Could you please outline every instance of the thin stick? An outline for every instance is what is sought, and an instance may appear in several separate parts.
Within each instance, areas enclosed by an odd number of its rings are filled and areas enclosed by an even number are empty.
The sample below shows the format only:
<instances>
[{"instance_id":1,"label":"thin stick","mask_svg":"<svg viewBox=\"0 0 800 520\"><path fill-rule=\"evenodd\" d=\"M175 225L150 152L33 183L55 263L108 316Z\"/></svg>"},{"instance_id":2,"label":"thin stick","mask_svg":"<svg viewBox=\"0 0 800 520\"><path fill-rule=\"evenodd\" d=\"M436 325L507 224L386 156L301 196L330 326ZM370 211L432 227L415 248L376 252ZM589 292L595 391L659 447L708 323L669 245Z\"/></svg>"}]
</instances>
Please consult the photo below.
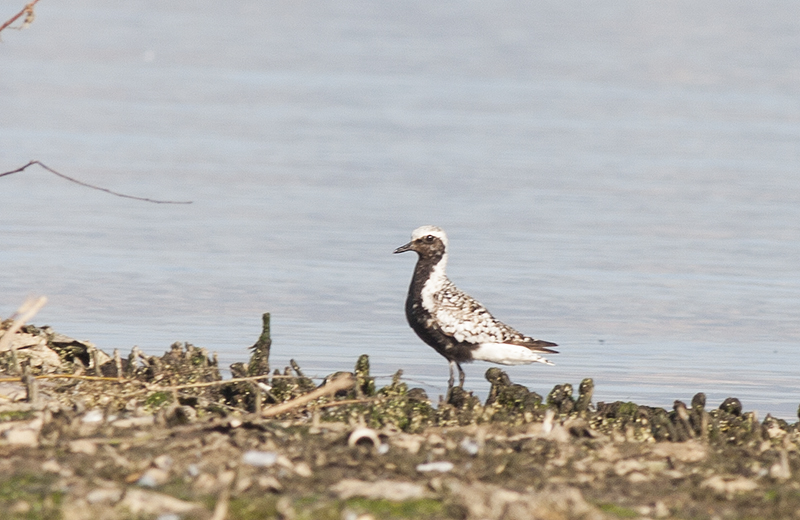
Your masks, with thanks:
<instances>
[{"instance_id":1,"label":"thin stick","mask_svg":"<svg viewBox=\"0 0 800 520\"><path fill-rule=\"evenodd\" d=\"M348 405L352 404L356 404L371 403L377 400L374 398L367 398L363 399L355 399L336 401L321 404L313 407L313 409L318 409L334 407Z\"/></svg>"},{"instance_id":2,"label":"thin stick","mask_svg":"<svg viewBox=\"0 0 800 520\"><path fill-rule=\"evenodd\" d=\"M165 391L180 390L190 388L204 387L251 381L278 376L261 375L263 376L255 376L214 381L210 382L188 384L172 386L163 386L153 385L146 389L135 392L136 394L154 391ZM145 382L134 379L129 379L113 377L97 376L89 376L69 374L48 374L35 376L36 379L75 379L95 381L107 381L125 383L137 383L146 384ZM0 383L7 382L20 382L22 378L16 377L10 378L0 378Z\"/></svg>"},{"instance_id":3,"label":"thin stick","mask_svg":"<svg viewBox=\"0 0 800 520\"><path fill-rule=\"evenodd\" d=\"M270 407L263 411L262 417L271 417L276 416L303 405L320 397L333 394L339 391L351 388L355 382L353 376L349 374L344 374L330 382L322 387L318 388L313 391L286 402Z\"/></svg>"},{"instance_id":4,"label":"thin stick","mask_svg":"<svg viewBox=\"0 0 800 520\"><path fill-rule=\"evenodd\" d=\"M0 177L20 172L33 165L36 164L59 177L82 186L101 191L120 197L160 204L191 204L193 201L172 201L158 200L147 198L128 195L113 191L109 189L86 183L56 171L37 160L31 160L29 163L15 170L0 173Z\"/></svg>"},{"instance_id":5,"label":"thin stick","mask_svg":"<svg viewBox=\"0 0 800 520\"><path fill-rule=\"evenodd\" d=\"M210 520L226 520L228 517L229 502L230 498L230 493L233 482L231 482L223 487L219 494L218 499L211 517Z\"/></svg>"},{"instance_id":6,"label":"thin stick","mask_svg":"<svg viewBox=\"0 0 800 520\"><path fill-rule=\"evenodd\" d=\"M34 0L29 3L17 14L7 21L0 27L0 31L4 30L19 18L23 15L27 13L31 13L33 10L33 6L40 0Z\"/></svg>"},{"instance_id":7,"label":"thin stick","mask_svg":"<svg viewBox=\"0 0 800 520\"><path fill-rule=\"evenodd\" d=\"M25 385L27 394L27 401L36 407L38 400L38 390L35 378L31 376L30 369L30 365L27 363L25 363L22 370L22 375L21 379Z\"/></svg>"},{"instance_id":8,"label":"thin stick","mask_svg":"<svg viewBox=\"0 0 800 520\"><path fill-rule=\"evenodd\" d=\"M42 375L34 376L35 379L71 379L88 380L101 381L124 382L140 382L136 380L120 380L114 377L108 377L90 376L67 374L48 374L46 375ZM11 378L0 378L0 383L9 382L19 382L23 379L19 377L13 377Z\"/></svg>"},{"instance_id":9,"label":"thin stick","mask_svg":"<svg viewBox=\"0 0 800 520\"><path fill-rule=\"evenodd\" d=\"M4 334L0 339L0 353L11 349L14 362L14 369L16 373L20 373L20 369L18 359L16 353L16 348L13 343L13 337L22 327L29 320L47 303L47 298L43 296L35 300L29 298L20 308L17 313L18 314L10 328L6 330Z\"/></svg>"},{"instance_id":10,"label":"thin stick","mask_svg":"<svg viewBox=\"0 0 800 520\"><path fill-rule=\"evenodd\" d=\"M240 378L236 378L225 380L221 380L209 382L187 384L164 387L159 386L151 387L145 391L170 391L187 389L192 388L198 388L216 386L234 383L253 381L270 377L269 375L263 375L261 376L253 376Z\"/></svg>"}]
</instances>

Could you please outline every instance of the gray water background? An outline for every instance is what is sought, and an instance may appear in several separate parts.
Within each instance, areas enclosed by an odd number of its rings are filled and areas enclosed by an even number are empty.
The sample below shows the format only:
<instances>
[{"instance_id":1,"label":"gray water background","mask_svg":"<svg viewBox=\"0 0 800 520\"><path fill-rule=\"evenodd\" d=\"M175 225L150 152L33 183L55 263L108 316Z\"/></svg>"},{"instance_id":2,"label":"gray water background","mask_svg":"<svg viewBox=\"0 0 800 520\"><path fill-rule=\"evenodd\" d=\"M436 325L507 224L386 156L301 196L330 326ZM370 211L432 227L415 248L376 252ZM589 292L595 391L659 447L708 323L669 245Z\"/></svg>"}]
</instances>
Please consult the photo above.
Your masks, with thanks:
<instances>
[{"instance_id":1,"label":"gray water background","mask_svg":"<svg viewBox=\"0 0 800 520\"><path fill-rule=\"evenodd\" d=\"M0 171L12 170L33 159L87 182L142 197L193 201L192 205L156 205L124 199L76 186L36 168L0 179L0 316L9 316L28 295L47 295L50 302L33 321L109 350L137 345L156 355L175 341L189 341L217 352L223 364L244 360L260 331L260 313L272 312L275 367L294 359L312 376L350 368L360 353L370 354L374 373L385 377L399 369L436 399L445 389L447 362L417 339L404 321L403 303L415 256L390 254L420 224L439 224L451 237L450 277L504 321L531 335L561 344L554 366L509 367L512 379L544 394L555 384L594 377L597 401L627 400L668 407L703 390L713 407L729 395L742 398L745 408L792 419L800 402L800 228L800 3L792 1L606 2L131 1L112 3L88 0L39 3L35 23L27 31L3 31L0 46ZM466 367L468 387L486 395L485 363ZM1 1L3 20L19 10L21 2Z\"/></svg>"}]
</instances>

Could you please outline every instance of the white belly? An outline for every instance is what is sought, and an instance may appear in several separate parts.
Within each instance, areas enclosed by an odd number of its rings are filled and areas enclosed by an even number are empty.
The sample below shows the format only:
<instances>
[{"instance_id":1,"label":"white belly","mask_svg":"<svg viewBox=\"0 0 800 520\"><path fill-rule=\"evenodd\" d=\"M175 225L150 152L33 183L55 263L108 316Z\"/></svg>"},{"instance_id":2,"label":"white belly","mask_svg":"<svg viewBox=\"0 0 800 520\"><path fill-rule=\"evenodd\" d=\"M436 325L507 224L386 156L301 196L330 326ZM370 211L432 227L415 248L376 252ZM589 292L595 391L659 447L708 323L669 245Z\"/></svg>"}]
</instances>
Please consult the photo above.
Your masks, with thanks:
<instances>
[{"instance_id":1,"label":"white belly","mask_svg":"<svg viewBox=\"0 0 800 520\"><path fill-rule=\"evenodd\" d=\"M506 365L515 365L528 364L536 362L552 365L552 363L545 358L525 347L511 344L489 343L481 343L478 348L472 351L473 360L481 360Z\"/></svg>"}]
</instances>

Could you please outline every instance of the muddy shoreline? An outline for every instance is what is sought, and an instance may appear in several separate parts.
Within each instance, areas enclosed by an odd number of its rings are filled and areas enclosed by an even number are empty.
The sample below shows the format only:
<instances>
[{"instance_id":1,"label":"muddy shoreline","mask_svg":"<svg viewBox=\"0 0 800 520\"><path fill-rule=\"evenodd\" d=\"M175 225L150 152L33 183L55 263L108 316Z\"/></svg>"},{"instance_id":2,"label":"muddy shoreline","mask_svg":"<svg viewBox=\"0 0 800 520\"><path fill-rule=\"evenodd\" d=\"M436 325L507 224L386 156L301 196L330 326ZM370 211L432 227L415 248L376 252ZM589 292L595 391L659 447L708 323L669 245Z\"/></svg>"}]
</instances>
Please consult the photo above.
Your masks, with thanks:
<instances>
[{"instance_id":1,"label":"muddy shoreline","mask_svg":"<svg viewBox=\"0 0 800 520\"><path fill-rule=\"evenodd\" d=\"M175 343L163 356L148 356L135 349L125 356L96 349L91 343L66 337L45 327L26 326L14 336L12 349L0 353L0 508L4 518L107 519L347 519L412 518L417 519L800 518L800 465L798 424L746 411L735 397L713 406L699 393L688 404L677 400L671 410L626 402L594 403L592 379L557 386L545 397L512 382L502 370L490 367L485 376L492 386L486 401L457 388L446 402L432 403L421 389L409 387L399 372L388 386L376 388L366 355L355 361L352 373L333 374L320 384L305 376L300 366L270 367L269 315L265 315L262 335L251 348L251 361L230 366L234 379L222 381L216 357L199 347Z\"/></svg>"}]
</instances>

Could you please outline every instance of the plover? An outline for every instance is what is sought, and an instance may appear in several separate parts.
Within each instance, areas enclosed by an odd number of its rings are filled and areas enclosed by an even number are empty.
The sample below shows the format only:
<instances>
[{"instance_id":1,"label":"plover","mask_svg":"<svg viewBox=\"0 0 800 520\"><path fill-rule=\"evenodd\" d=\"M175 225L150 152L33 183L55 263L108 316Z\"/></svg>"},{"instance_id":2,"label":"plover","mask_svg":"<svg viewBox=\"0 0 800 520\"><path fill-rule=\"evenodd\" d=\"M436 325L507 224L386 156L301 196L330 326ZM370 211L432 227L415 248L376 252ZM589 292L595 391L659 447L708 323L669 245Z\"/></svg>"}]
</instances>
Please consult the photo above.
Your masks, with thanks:
<instances>
[{"instance_id":1,"label":"plover","mask_svg":"<svg viewBox=\"0 0 800 520\"><path fill-rule=\"evenodd\" d=\"M548 347L555 347L556 343L531 338L495 319L487 309L476 300L457 288L447 277L445 271L448 258L448 238L440 227L426 225L413 230L410 242L396 249L394 253L415 251L419 256L410 285L405 307L406 317L411 327L421 339L449 361L450 367L448 394L454 383L454 368L458 369L460 387L464 385L465 375L459 364L479 360L506 365L530 364L536 362L552 365L541 353L558 353Z\"/></svg>"}]
</instances>

